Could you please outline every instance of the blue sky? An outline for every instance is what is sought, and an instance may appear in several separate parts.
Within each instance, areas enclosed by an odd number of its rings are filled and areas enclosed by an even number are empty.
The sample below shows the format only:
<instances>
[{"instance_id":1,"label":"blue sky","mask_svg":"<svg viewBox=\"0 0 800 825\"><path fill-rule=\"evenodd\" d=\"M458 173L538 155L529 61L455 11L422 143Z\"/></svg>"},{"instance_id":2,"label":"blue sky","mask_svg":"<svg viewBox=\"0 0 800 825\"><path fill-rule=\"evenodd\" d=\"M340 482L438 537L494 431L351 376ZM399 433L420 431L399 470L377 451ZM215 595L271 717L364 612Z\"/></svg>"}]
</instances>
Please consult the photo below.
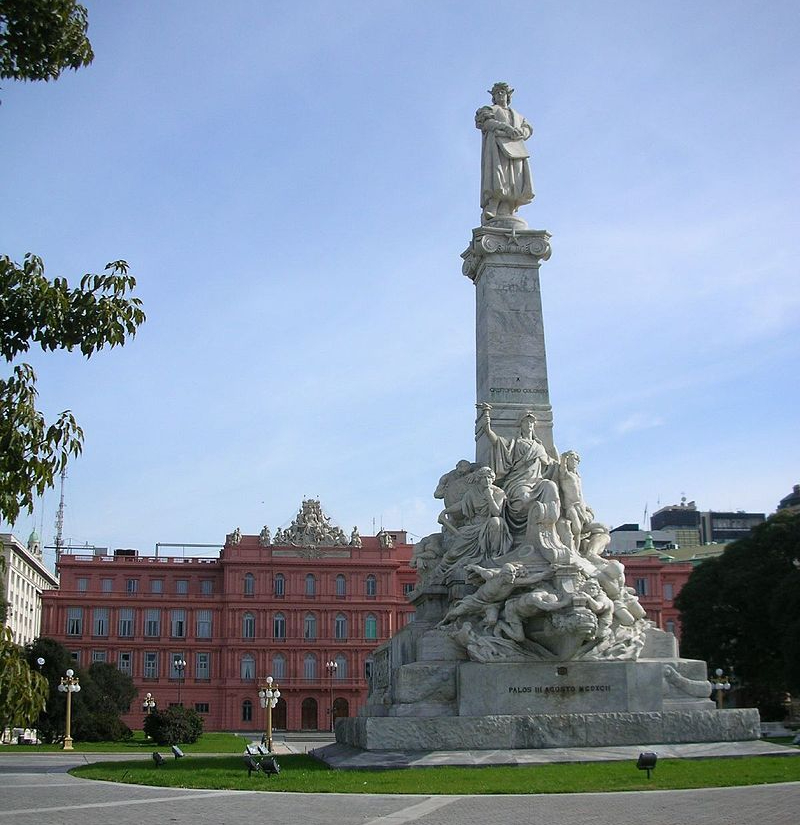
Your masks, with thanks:
<instances>
[{"instance_id":1,"label":"blue sky","mask_svg":"<svg viewBox=\"0 0 800 825\"><path fill-rule=\"evenodd\" d=\"M152 550L155 542L220 542L237 524L245 533L289 523L304 496L315 496L344 529L405 528L418 537L434 530L439 503L431 495L440 475L474 451L474 287L460 273L460 256L477 224L480 138L472 119L493 81L506 80L515 87L514 105L535 126L530 145L537 198L521 215L553 235L553 257L541 270L555 443L580 451L586 499L612 527L687 496L704 509L771 510L800 478L798 290L800 7L794 2L304 2L105 2L88 2L94 65L50 84L1 84L4 196L0 202L0 249L19 261L30 250L44 257L48 274L76 278L117 258L128 259L149 318L133 342L85 361L77 353L31 354L48 416L70 407L86 431L85 452L68 471L65 537L74 542ZM14 529L24 537L35 522L52 541L56 490Z\"/></svg>"}]
</instances>

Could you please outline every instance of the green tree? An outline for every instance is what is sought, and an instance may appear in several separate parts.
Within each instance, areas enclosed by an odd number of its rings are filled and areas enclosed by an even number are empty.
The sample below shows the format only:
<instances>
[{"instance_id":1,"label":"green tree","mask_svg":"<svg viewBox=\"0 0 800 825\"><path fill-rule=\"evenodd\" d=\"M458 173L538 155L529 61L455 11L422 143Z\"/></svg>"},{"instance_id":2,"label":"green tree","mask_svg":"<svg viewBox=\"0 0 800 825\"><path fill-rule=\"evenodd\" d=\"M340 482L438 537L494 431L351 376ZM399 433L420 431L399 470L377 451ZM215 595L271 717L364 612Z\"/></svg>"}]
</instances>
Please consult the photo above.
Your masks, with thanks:
<instances>
[{"instance_id":1,"label":"green tree","mask_svg":"<svg viewBox=\"0 0 800 825\"><path fill-rule=\"evenodd\" d=\"M88 27L87 9L73 0L0 0L0 78L19 80L55 80L66 69L76 70L90 64L94 57L91 45L86 35Z\"/></svg>"},{"instance_id":2,"label":"green tree","mask_svg":"<svg viewBox=\"0 0 800 825\"><path fill-rule=\"evenodd\" d=\"M11 727L25 727L34 722L44 708L48 694L48 684L44 677L28 664L24 650L13 642L10 628L4 626L0 631L0 732Z\"/></svg>"},{"instance_id":3,"label":"green tree","mask_svg":"<svg viewBox=\"0 0 800 825\"><path fill-rule=\"evenodd\" d=\"M128 295L136 286L125 261L111 262L102 275L85 274L77 288L71 288L65 278L46 279L41 258L27 253L21 266L6 255L0 256L0 356L10 365L34 343L46 350L78 348L87 357L107 346L122 345L145 319L139 299ZM13 524L22 508L32 511L34 498L53 486L54 478L65 466L70 456L80 454L84 434L68 409L49 425L36 407L36 375L28 363L13 364L9 377L0 380L0 516ZM89 22L86 8L72 0L0 0L0 78L34 81L56 79L65 70L90 65L94 55L86 34Z\"/></svg>"},{"instance_id":4,"label":"green tree","mask_svg":"<svg viewBox=\"0 0 800 825\"><path fill-rule=\"evenodd\" d=\"M67 669L72 666L81 683L81 691L72 695L72 735L76 740L91 741L115 741L131 738L131 730L120 720L120 714L127 711L137 692L131 677L121 673L114 665L103 663L93 663L86 671L75 667L66 648L54 639L42 637L27 646L26 657L31 666L35 666L36 660L41 657L46 661L40 670L50 685L46 709L40 714L37 724L41 739L51 742L60 741L64 734L66 709L65 695L58 691L58 686Z\"/></svg>"},{"instance_id":5,"label":"green tree","mask_svg":"<svg viewBox=\"0 0 800 825\"><path fill-rule=\"evenodd\" d=\"M706 660L712 669L720 667L728 673L732 671L742 688L743 701L757 706L765 719L781 719L783 714L783 698L787 692L800 693L800 514L778 513L752 531L750 535L730 544L721 556L707 561L696 568L676 599L676 605L681 613L681 649L684 656Z\"/></svg>"},{"instance_id":6,"label":"green tree","mask_svg":"<svg viewBox=\"0 0 800 825\"><path fill-rule=\"evenodd\" d=\"M140 299L129 296L136 283L124 261L111 262L102 275L87 274L81 279L79 287L71 288L66 279L57 277L52 282L45 276L42 260L28 253L21 267L6 256L0 256L0 356L9 364L35 344L47 351L78 348L87 358L106 346L122 345L145 319ZM83 432L68 410L49 426L35 405L37 393L35 373L30 365L22 363L13 367L11 376L0 382L0 515L13 524L23 506L31 512L35 496L41 496L64 466L70 455L78 455L82 449Z\"/></svg>"}]
</instances>

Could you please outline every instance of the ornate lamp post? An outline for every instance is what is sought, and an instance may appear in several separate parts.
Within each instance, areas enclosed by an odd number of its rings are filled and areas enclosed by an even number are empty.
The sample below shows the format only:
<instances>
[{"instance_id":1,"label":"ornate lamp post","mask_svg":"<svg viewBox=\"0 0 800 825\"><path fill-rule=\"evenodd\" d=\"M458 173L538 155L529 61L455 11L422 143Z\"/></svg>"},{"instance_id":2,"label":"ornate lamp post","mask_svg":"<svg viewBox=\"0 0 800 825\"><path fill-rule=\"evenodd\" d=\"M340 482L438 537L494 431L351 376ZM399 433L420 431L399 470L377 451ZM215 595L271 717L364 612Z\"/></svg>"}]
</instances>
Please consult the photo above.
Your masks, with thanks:
<instances>
[{"instance_id":1,"label":"ornate lamp post","mask_svg":"<svg viewBox=\"0 0 800 825\"><path fill-rule=\"evenodd\" d=\"M65 676L61 678L60 684L58 686L59 691L66 693L66 716L65 735L63 747L64 750L73 750L73 741L71 735L71 699L72 693L78 693L81 689L78 677L75 678L73 669L68 669Z\"/></svg>"},{"instance_id":2,"label":"ornate lamp post","mask_svg":"<svg viewBox=\"0 0 800 825\"><path fill-rule=\"evenodd\" d=\"M174 659L173 664L174 669L178 672L178 705L182 707L181 694L181 689L183 681L185 669L187 665L187 663L182 657Z\"/></svg>"},{"instance_id":3,"label":"ornate lamp post","mask_svg":"<svg viewBox=\"0 0 800 825\"><path fill-rule=\"evenodd\" d=\"M264 737L268 752L272 753L273 749L272 732L272 711L276 706L281 695L280 691L272 676L268 676L264 683L260 684L258 694L261 706L265 711L266 725Z\"/></svg>"},{"instance_id":4,"label":"ornate lamp post","mask_svg":"<svg viewBox=\"0 0 800 825\"><path fill-rule=\"evenodd\" d=\"M725 692L731 689L732 685L731 685L729 677L725 675L723 669L717 668L715 672L716 680L713 684L716 694L717 709L722 709L724 706L724 702Z\"/></svg>"},{"instance_id":5,"label":"ornate lamp post","mask_svg":"<svg viewBox=\"0 0 800 825\"><path fill-rule=\"evenodd\" d=\"M333 694L334 690L333 679L338 668L338 664L334 660L326 661L325 667L329 677L329 703L330 725L331 733L335 730L334 710L333 701Z\"/></svg>"},{"instance_id":6,"label":"ornate lamp post","mask_svg":"<svg viewBox=\"0 0 800 825\"><path fill-rule=\"evenodd\" d=\"M142 704L142 708L146 715L149 715L156 707L156 701L152 694L149 691L145 696Z\"/></svg>"}]
</instances>

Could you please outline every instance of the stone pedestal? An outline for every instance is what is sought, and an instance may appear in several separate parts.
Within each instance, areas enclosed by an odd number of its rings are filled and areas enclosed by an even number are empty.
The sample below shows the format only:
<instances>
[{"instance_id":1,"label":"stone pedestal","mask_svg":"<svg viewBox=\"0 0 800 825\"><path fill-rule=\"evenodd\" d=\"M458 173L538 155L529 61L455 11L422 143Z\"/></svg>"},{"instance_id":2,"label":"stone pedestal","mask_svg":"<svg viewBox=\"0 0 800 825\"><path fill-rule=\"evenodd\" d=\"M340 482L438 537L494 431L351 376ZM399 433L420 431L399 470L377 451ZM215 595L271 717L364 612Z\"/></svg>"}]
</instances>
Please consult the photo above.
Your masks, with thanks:
<instances>
[{"instance_id":1,"label":"stone pedestal","mask_svg":"<svg viewBox=\"0 0 800 825\"><path fill-rule=\"evenodd\" d=\"M536 433L549 451L553 451L552 410L550 405L539 277L540 262L551 257L550 234L543 230L522 230L482 227L473 230L472 242L462 256L464 274L474 282L476 289L476 403L489 403L492 407L492 427L498 435L508 438L517 437L520 416L526 410L533 410L537 419ZM486 435L481 435L476 443L476 462L489 464L490 447Z\"/></svg>"}]
</instances>

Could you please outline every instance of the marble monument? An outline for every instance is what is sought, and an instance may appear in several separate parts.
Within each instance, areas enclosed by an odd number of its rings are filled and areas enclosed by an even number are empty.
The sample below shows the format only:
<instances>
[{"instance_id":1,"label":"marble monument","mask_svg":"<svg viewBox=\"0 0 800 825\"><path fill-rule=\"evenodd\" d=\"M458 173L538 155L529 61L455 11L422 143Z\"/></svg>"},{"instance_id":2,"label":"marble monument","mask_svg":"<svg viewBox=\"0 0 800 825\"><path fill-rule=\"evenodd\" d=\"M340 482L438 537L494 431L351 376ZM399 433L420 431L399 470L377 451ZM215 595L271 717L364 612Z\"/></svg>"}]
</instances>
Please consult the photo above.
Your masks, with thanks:
<instances>
[{"instance_id":1,"label":"marble monument","mask_svg":"<svg viewBox=\"0 0 800 825\"><path fill-rule=\"evenodd\" d=\"M463 271L476 286L476 460L462 459L441 476L433 496L441 501L440 529L419 541L414 549L416 619L376 651L369 701L359 717L337 720L337 741L365 749L447 750L671 743L754 739L759 737L759 714L753 709L716 710L704 662L680 658L674 635L656 629L626 580L624 565L604 555L611 535L584 498L577 451L558 452L553 442L539 282L539 265L551 256L549 233L530 229L516 211L534 198L526 143L533 131L525 118L510 107L513 90L507 83L492 86L492 105L477 109L476 126L482 132L480 222L463 257Z\"/></svg>"}]
</instances>

